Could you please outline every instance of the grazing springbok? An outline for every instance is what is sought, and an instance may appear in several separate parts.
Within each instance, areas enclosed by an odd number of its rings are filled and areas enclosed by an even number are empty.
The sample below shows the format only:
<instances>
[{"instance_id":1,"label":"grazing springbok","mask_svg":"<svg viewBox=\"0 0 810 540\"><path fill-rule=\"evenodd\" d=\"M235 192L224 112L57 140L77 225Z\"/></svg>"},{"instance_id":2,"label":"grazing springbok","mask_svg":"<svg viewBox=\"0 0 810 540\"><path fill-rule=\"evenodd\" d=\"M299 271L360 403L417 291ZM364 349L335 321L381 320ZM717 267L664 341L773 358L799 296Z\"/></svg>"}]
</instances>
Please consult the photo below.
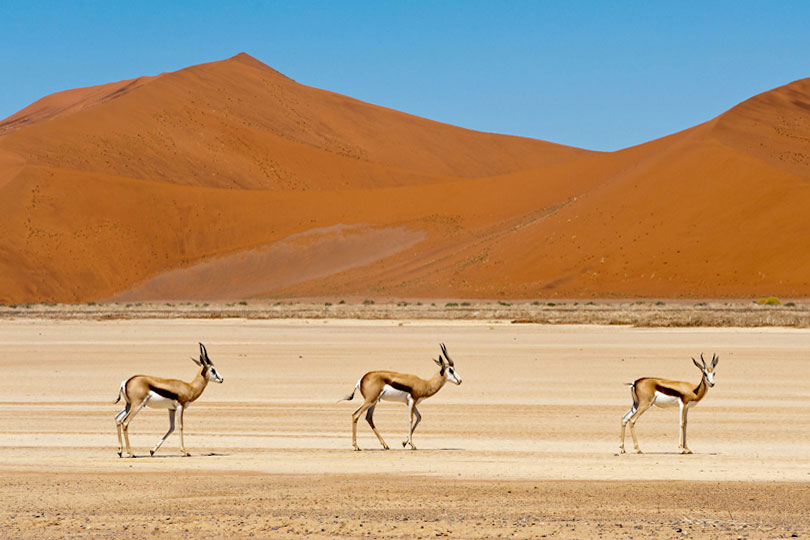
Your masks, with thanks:
<instances>
[{"instance_id":1,"label":"grazing springbok","mask_svg":"<svg viewBox=\"0 0 810 540\"><path fill-rule=\"evenodd\" d=\"M201 369L190 383L179 380L140 375L133 376L121 383L117 403L123 397L126 404L124 409L117 414L115 418L119 442L118 454L121 458L123 451L122 430L128 456L134 459L128 436L128 427L134 416L145 406L158 409L168 409L170 428L150 452L151 457L174 430L175 422L175 414L179 409L180 449L184 456L190 455L185 449L183 435L183 416L185 408L202 394L209 380L222 383L223 379L217 372L207 353L204 345L200 343L200 360L192 359Z\"/></svg>"},{"instance_id":2,"label":"grazing springbok","mask_svg":"<svg viewBox=\"0 0 810 540\"><path fill-rule=\"evenodd\" d=\"M385 450L390 449L375 427L373 420L374 409L380 400L401 402L407 404L409 409L409 429L407 439L402 442L402 446L410 445L412 450L417 450L412 440L413 433L421 420L421 415L416 407L421 401L436 394L444 385L448 379L459 386L462 381L454 369L454 361L449 357L445 344L440 344L441 352L438 360L433 360L441 368L429 381L413 375L386 371L375 371L369 372L359 379L350 395L342 400L352 400L358 387L365 401L352 415L352 434L353 446L356 451L361 450L357 443L357 421L366 410L366 419L374 433Z\"/></svg>"},{"instance_id":3,"label":"grazing springbok","mask_svg":"<svg viewBox=\"0 0 810 540\"><path fill-rule=\"evenodd\" d=\"M714 386L715 368L719 361L719 357L713 354L711 366L707 366L701 352L701 361L702 365L692 358L693 362L702 372L702 379L696 387L690 382L673 381L656 378L641 378L630 384L633 401L633 405L623 417L622 422L620 452L625 453L625 427L629 423L635 449L637 453L641 454L634 427L637 420L644 412L654 405L661 407L671 407L678 406L680 410L680 425L679 448L681 454L692 454L686 444L687 415L688 409L696 404L704 398L709 388Z\"/></svg>"}]
</instances>

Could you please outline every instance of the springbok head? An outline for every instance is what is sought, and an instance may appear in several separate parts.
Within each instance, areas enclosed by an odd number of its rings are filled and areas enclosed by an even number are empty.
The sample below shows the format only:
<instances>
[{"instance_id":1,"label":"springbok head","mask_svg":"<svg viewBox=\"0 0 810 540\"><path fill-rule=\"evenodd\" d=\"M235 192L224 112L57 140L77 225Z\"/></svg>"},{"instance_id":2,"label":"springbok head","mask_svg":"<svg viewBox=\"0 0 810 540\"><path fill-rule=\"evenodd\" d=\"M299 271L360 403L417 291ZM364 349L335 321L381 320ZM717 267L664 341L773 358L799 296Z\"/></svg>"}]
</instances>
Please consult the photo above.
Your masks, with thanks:
<instances>
[{"instance_id":1,"label":"springbok head","mask_svg":"<svg viewBox=\"0 0 810 540\"><path fill-rule=\"evenodd\" d=\"M203 376L212 381L219 383L223 383L224 379L219 375L214 366L213 363L208 356L205 346L201 343L199 343L200 347L200 356L199 360L192 358L192 360L199 366L203 368Z\"/></svg>"},{"instance_id":2,"label":"springbok head","mask_svg":"<svg viewBox=\"0 0 810 540\"><path fill-rule=\"evenodd\" d=\"M434 358L434 362L441 367L440 373L443 377L445 374L449 380L457 385L461 384L462 380L455 370L453 361L449 356L446 347L442 342L440 345L442 352L438 360Z\"/></svg>"},{"instance_id":3,"label":"springbok head","mask_svg":"<svg viewBox=\"0 0 810 540\"><path fill-rule=\"evenodd\" d=\"M710 387L713 387L715 384L714 380L715 376L715 368L719 360L719 356L713 355L710 366L707 366L702 353L700 357L702 363L698 363L698 361L692 358L694 364L702 371L703 375L707 382Z\"/></svg>"}]
</instances>

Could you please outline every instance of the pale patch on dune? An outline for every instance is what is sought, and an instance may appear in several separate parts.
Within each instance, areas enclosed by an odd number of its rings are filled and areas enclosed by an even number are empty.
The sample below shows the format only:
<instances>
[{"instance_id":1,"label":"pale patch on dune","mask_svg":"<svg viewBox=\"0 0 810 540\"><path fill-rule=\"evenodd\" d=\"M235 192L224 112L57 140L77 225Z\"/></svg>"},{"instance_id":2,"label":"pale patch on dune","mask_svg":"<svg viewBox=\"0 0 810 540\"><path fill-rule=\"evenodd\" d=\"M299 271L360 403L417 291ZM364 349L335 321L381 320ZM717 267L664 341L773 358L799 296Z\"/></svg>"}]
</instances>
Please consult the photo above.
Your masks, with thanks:
<instances>
[{"instance_id":1,"label":"pale patch on dune","mask_svg":"<svg viewBox=\"0 0 810 540\"><path fill-rule=\"evenodd\" d=\"M283 240L264 246L213 259L185 268L176 269L159 275L139 285L112 297L109 301L161 300L184 299L214 300L244 298L268 293L278 288L369 264L406 250L424 239L426 233L401 227L380 228L364 225L339 225L314 229L287 237Z\"/></svg>"}]
</instances>

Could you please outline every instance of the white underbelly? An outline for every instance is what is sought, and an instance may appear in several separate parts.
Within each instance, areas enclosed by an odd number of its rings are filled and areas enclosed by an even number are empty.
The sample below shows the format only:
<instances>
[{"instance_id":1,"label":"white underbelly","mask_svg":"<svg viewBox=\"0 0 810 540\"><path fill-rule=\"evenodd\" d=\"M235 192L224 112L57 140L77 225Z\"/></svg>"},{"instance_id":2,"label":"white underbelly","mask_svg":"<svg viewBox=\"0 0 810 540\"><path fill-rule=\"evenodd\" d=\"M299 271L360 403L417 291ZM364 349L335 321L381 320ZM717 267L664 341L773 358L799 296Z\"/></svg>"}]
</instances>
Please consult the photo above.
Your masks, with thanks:
<instances>
[{"instance_id":1,"label":"white underbelly","mask_svg":"<svg viewBox=\"0 0 810 540\"><path fill-rule=\"evenodd\" d=\"M146 405L147 407L157 409L178 409L179 403L175 400L169 399L162 396L154 392L150 392L148 401Z\"/></svg>"},{"instance_id":2,"label":"white underbelly","mask_svg":"<svg viewBox=\"0 0 810 540\"><path fill-rule=\"evenodd\" d=\"M661 407L675 407L679 406L680 401L678 397L669 395L656 391L654 397L654 405Z\"/></svg>"},{"instance_id":3,"label":"white underbelly","mask_svg":"<svg viewBox=\"0 0 810 540\"><path fill-rule=\"evenodd\" d=\"M407 403L409 395L407 392L400 390L396 389L389 385L385 385L380 395L380 400Z\"/></svg>"}]
</instances>

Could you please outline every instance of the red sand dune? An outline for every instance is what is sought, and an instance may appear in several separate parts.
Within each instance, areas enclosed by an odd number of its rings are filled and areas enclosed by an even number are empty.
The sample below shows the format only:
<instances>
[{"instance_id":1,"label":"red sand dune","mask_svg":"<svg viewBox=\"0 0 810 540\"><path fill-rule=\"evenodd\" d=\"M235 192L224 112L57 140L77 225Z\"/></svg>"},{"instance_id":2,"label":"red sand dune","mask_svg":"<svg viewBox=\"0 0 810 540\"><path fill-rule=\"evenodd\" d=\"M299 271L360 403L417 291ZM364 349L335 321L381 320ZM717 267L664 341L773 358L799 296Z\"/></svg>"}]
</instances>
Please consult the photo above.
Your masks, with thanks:
<instances>
[{"instance_id":1,"label":"red sand dune","mask_svg":"<svg viewBox=\"0 0 810 540\"><path fill-rule=\"evenodd\" d=\"M0 302L49 301L69 302L106 299L229 299L274 295L515 298L552 297L748 297L771 294L787 297L810 297L810 160L810 79L798 81L750 99L709 122L677 134L618 152L599 153L523 138L475 132L427 120L299 84L243 53L233 58L160 75L46 96L0 124Z\"/></svg>"}]
</instances>

